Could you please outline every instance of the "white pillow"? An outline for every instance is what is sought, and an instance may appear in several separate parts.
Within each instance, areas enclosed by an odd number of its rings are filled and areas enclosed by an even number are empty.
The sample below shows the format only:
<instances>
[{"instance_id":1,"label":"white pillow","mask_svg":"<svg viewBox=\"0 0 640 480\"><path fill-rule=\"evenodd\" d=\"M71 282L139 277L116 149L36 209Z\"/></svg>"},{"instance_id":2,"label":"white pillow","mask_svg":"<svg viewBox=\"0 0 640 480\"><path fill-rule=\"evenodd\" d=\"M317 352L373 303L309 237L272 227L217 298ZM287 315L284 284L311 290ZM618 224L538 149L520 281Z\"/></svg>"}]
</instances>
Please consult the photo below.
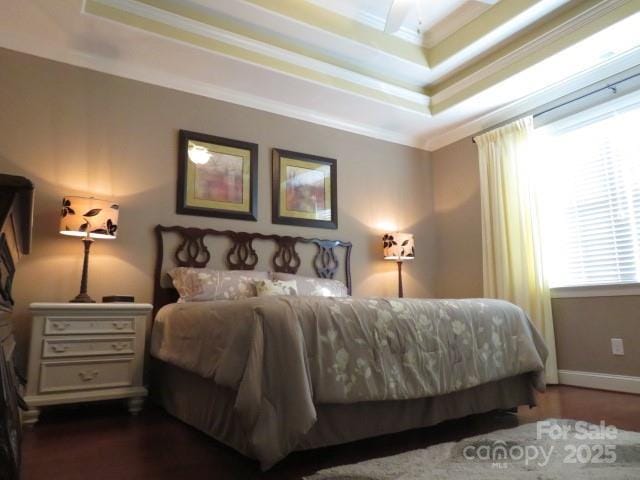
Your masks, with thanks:
<instances>
[{"instance_id":1,"label":"white pillow","mask_svg":"<svg viewBox=\"0 0 640 480\"><path fill-rule=\"evenodd\" d=\"M273 280L258 280L254 282L258 297L267 296L297 296L297 284L295 280L285 281Z\"/></svg>"},{"instance_id":2,"label":"white pillow","mask_svg":"<svg viewBox=\"0 0 640 480\"><path fill-rule=\"evenodd\" d=\"M298 296L315 296L338 297L344 297L348 296L348 290L345 284L338 280L317 278L312 278L299 275L276 272L272 272L271 277L274 280L286 281L291 280L295 280L297 284Z\"/></svg>"},{"instance_id":3,"label":"white pillow","mask_svg":"<svg viewBox=\"0 0 640 480\"><path fill-rule=\"evenodd\" d=\"M241 299L257 296L256 290L253 281L263 279L267 280L270 275L266 272L237 270L223 271L204 268L176 267L168 272L183 302L206 301L228 299Z\"/></svg>"}]
</instances>

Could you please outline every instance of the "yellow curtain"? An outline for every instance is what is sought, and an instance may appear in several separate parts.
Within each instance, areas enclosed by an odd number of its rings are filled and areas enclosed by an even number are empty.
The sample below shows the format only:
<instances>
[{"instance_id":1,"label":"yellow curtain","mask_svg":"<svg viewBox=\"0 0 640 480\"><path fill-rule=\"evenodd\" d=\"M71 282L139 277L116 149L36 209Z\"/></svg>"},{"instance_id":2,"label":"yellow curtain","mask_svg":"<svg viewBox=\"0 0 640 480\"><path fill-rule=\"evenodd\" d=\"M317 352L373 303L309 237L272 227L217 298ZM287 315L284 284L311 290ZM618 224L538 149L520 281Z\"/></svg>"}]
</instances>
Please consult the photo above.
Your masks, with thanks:
<instances>
[{"instance_id":1,"label":"yellow curtain","mask_svg":"<svg viewBox=\"0 0 640 480\"><path fill-rule=\"evenodd\" d=\"M537 215L538 209L535 189L531 183L535 159L532 150L533 118L527 117L474 138L479 152L483 250L483 277L484 295L489 298L503 299L512 302L525 310L544 338L549 349L549 354L546 365L546 378L548 383L558 383L554 330L549 289L542 263L542 248Z\"/></svg>"}]
</instances>

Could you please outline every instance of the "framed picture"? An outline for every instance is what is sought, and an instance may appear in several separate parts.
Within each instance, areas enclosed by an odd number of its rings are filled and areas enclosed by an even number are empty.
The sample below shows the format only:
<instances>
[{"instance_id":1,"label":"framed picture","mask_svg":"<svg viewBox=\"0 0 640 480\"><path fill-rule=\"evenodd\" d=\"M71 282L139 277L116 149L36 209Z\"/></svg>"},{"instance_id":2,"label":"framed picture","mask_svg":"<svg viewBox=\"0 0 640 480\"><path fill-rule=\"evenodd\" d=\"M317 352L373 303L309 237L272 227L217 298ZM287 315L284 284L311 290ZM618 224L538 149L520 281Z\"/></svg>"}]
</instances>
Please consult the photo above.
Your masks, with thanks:
<instances>
[{"instance_id":1,"label":"framed picture","mask_svg":"<svg viewBox=\"0 0 640 480\"><path fill-rule=\"evenodd\" d=\"M197 215L257 221L258 144L256 144L187 131L180 129L179 138L177 208L177 214Z\"/></svg>"},{"instance_id":2,"label":"framed picture","mask_svg":"<svg viewBox=\"0 0 640 480\"><path fill-rule=\"evenodd\" d=\"M337 173L336 160L317 156L278 149L273 149L272 160L272 223L333 229L337 229Z\"/></svg>"}]
</instances>

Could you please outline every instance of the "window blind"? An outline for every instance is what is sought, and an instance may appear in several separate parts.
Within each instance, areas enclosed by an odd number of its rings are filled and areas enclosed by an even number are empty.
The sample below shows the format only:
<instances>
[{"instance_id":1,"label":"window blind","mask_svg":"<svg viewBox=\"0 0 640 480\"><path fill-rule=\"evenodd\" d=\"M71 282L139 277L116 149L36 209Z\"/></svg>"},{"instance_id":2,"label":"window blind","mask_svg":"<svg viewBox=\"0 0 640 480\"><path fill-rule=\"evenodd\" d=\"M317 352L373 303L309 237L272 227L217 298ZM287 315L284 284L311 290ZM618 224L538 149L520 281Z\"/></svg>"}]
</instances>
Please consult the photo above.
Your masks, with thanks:
<instances>
[{"instance_id":1,"label":"window blind","mask_svg":"<svg viewBox=\"0 0 640 480\"><path fill-rule=\"evenodd\" d=\"M640 120L640 107L554 131L552 127L542 143L543 167L537 182L540 187L542 229L545 247L545 265L549 271L551 286L570 286L640 282L640 131L636 130Z\"/></svg>"}]
</instances>

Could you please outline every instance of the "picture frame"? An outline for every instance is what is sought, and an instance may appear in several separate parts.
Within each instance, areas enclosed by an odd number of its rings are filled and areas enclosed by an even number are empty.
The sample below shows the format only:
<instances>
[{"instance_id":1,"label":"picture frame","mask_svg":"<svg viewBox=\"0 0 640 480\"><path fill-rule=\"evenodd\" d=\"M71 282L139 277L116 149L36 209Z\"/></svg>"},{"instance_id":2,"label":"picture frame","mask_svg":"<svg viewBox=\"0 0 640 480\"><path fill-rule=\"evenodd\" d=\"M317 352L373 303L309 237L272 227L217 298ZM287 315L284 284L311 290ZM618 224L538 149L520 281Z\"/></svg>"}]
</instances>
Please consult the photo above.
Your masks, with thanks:
<instances>
[{"instance_id":1,"label":"picture frame","mask_svg":"<svg viewBox=\"0 0 640 480\"><path fill-rule=\"evenodd\" d=\"M272 223L320 228L337 229L338 225L337 180L337 160L309 154L274 148L272 152Z\"/></svg>"},{"instance_id":2,"label":"picture frame","mask_svg":"<svg viewBox=\"0 0 640 480\"><path fill-rule=\"evenodd\" d=\"M180 214L257 221L258 157L258 144L184 130L179 130L177 204L176 213Z\"/></svg>"}]
</instances>

